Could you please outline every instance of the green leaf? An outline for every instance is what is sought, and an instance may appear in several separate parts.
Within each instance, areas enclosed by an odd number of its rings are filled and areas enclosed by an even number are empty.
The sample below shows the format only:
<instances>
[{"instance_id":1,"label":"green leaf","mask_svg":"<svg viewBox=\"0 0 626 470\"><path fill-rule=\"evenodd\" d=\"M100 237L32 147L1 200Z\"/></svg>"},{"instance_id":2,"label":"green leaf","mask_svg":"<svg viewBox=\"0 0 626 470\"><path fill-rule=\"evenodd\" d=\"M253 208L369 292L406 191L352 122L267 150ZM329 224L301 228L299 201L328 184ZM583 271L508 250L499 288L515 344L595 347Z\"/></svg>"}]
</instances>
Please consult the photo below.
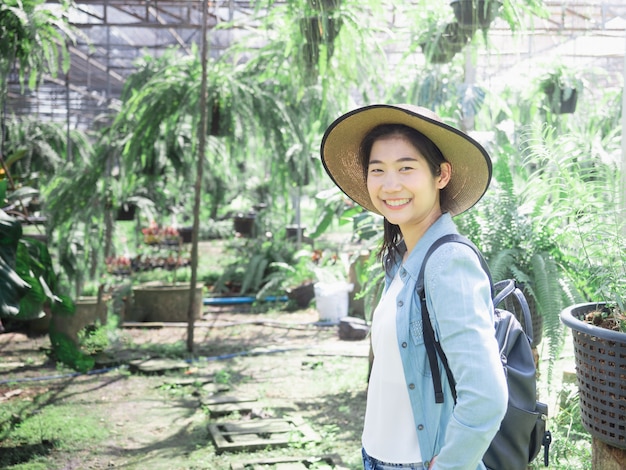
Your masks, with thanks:
<instances>
[{"instance_id":1,"label":"green leaf","mask_svg":"<svg viewBox=\"0 0 626 470\"><path fill-rule=\"evenodd\" d=\"M21 278L15 270L17 259L17 246L22 232L21 225L17 220L7 215L4 211L0 211L0 317L15 317L19 315L20 311L20 301L30 290L30 285Z\"/></svg>"},{"instance_id":2,"label":"green leaf","mask_svg":"<svg viewBox=\"0 0 626 470\"><path fill-rule=\"evenodd\" d=\"M3 179L1 180L0 181L0 204L1 202L4 206L4 202L6 198L7 187L8 181L7 179Z\"/></svg>"},{"instance_id":3,"label":"green leaf","mask_svg":"<svg viewBox=\"0 0 626 470\"><path fill-rule=\"evenodd\" d=\"M17 317L20 312L20 301L28 292L30 287L25 281L21 279L8 263L5 261L4 257L0 256L0 317Z\"/></svg>"},{"instance_id":4,"label":"green leaf","mask_svg":"<svg viewBox=\"0 0 626 470\"><path fill-rule=\"evenodd\" d=\"M62 333L55 331L52 326L49 334L55 357L60 362L80 372L86 372L94 368L95 362L93 358L85 354L74 341Z\"/></svg>"}]
</instances>

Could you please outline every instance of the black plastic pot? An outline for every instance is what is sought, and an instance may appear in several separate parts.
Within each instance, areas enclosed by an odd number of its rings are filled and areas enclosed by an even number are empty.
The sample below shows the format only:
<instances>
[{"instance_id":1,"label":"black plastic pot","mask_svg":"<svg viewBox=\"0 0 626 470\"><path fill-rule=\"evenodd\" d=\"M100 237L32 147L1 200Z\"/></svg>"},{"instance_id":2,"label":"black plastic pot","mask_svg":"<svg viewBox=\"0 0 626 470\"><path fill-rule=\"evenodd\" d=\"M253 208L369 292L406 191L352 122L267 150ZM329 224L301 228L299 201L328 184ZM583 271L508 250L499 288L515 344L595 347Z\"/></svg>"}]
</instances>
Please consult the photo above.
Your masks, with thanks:
<instances>
[{"instance_id":1,"label":"black plastic pot","mask_svg":"<svg viewBox=\"0 0 626 470\"><path fill-rule=\"evenodd\" d=\"M552 112L559 114L569 114L575 112L577 104L577 88L557 88L553 86L551 87L547 87L545 91Z\"/></svg>"},{"instance_id":2,"label":"black plastic pot","mask_svg":"<svg viewBox=\"0 0 626 470\"><path fill-rule=\"evenodd\" d=\"M449 3L453 10L454 15L459 24L468 29L476 30L477 28L485 29L490 27L490 25L497 16L502 5L501 1L495 0L453 0Z\"/></svg>"},{"instance_id":3,"label":"black plastic pot","mask_svg":"<svg viewBox=\"0 0 626 470\"><path fill-rule=\"evenodd\" d=\"M428 62L437 64L448 63L453 59L454 55L462 50L462 46L451 42L443 35L434 35L430 41L420 43L420 46Z\"/></svg>"},{"instance_id":4,"label":"black plastic pot","mask_svg":"<svg viewBox=\"0 0 626 470\"><path fill-rule=\"evenodd\" d=\"M297 240L299 235L301 239L302 238L304 237L305 227L292 225L294 226L287 226L286 229L286 238L292 240Z\"/></svg>"},{"instance_id":5,"label":"black plastic pot","mask_svg":"<svg viewBox=\"0 0 626 470\"><path fill-rule=\"evenodd\" d=\"M192 239L192 231L193 227L188 226L190 227L182 227L178 229L180 237L181 237L182 241L182 243L191 243Z\"/></svg>"},{"instance_id":6,"label":"black plastic pot","mask_svg":"<svg viewBox=\"0 0 626 470\"><path fill-rule=\"evenodd\" d=\"M136 211L136 206L133 204L129 204L125 203L117 210L116 220L121 221L130 221L134 220Z\"/></svg>"},{"instance_id":7,"label":"black plastic pot","mask_svg":"<svg viewBox=\"0 0 626 470\"><path fill-rule=\"evenodd\" d=\"M606 309L604 303L585 303L571 306L561 312L561 321L572 330L579 393L581 416L584 427L593 437L606 444L622 449L626 449L626 334L592 325L582 320L590 312Z\"/></svg>"},{"instance_id":8,"label":"black plastic pot","mask_svg":"<svg viewBox=\"0 0 626 470\"><path fill-rule=\"evenodd\" d=\"M301 285L293 289L288 292L288 298L294 301L298 307L304 308L308 307L310 303L313 299L315 295L314 286L313 282L309 282Z\"/></svg>"},{"instance_id":9,"label":"black plastic pot","mask_svg":"<svg viewBox=\"0 0 626 470\"><path fill-rule=\"evenodd\" d=\"M256 214L252 213L247 214L238 214L234 219L234 231L244 237L255 237Z\"/></svg>"}]
</instances>

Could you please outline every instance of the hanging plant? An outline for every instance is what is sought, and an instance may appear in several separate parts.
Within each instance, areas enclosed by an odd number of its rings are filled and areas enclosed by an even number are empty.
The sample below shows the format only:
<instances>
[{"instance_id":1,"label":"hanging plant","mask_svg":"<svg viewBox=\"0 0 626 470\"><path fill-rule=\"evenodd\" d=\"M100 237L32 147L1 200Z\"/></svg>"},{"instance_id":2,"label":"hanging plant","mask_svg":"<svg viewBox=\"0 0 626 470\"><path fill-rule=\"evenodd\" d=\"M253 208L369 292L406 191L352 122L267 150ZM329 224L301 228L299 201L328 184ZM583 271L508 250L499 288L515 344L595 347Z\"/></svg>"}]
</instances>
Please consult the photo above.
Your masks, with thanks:
<instances>
[{"instance_id":1,"label":"hanging plant","mask_svg":"<svg viewBox=\"0 0 626 470\"><path fill-rule=\"evenodd\" d=\"M499 14L503 4L498 0L452 0L450 3L455 17L457 21L463 28L473 32L479 29L489 29L491 24Z\"/></svg>"},{"instance_id":2,"label":"hanging plant","mask_svg":"<svg viewBox=\"0 0 626 470\"><path fill-rule=\"evenodd\" d=\"M581 75L577 70L563 65L559 65L539 78L539 88L546 96L547 107L555 114L565 114L575 112L579 94L583 88L583 80Z\"/></svg>"},{"instance_id":3,"label":"hanging plant","mask_svg":"<svg viewBox=\"0 0 626 470\"><path fill-rule=\"evenodd\" d=\"M318 65L321 60L328 62L333 55L335 40L339 34L343 23L343 19L339 13L339 9L341 5L341 0L308 0L304 8L305 16L300 18L298 22L301 35L303 39L301 47L301 52L307 76L316 78L318 74Z\"/></svg>"},{"instance_id":4,"label":"hanging plant","mask_svg":"<svg viewBox=\"0 0 626 470\"><path fill-rule=\"evenodd\" d=\"M430 29L420 36L419 43L422 50L429 62L438 64L450 62L457 53L462 51L465 46L471 39L471 34L468 34L468 30L461 28L457 22L448 22L443 24L437 23L432 24Z\"/></svg>"}]
</instances>

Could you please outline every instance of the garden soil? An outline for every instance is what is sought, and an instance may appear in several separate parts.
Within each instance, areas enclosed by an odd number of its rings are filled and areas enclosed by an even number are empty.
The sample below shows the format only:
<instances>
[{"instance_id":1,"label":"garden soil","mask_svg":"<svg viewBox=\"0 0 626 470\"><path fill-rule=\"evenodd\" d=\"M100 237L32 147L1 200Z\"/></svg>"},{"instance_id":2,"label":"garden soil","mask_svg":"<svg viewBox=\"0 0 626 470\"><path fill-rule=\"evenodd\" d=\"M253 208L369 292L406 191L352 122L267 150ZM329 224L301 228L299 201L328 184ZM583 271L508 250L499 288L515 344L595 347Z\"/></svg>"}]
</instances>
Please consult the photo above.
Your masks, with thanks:
<instances>
[{"instance_id":1,"label":"garden soil","mask_svg":"<svg viewBox=\"0 0 626 470\"><path fill-rule=\"evenodd\" d=\"M185 324L124 324L91 374L77 374L57 368L47 357L49 342L47 335L36 335L29 331L16 331L0 334L0 406L15 400L24 400L30 404L20 416L12 416L16 424L41 415L41 445L37 447L42 455L20 458L4 468L100 469L105 468L147 469L256 469L359 468L360 432L364 413L369 340L348 341L340 339L337 325L319 325L316 309L283 312L256 313L245 307L208 307L194 329L195 360L185 360L187 329ZM244 440L234 444L216 440L210 424L264 422L272 419L284 420L290 429L288 443L260 447ZM60 424L46 422L46 407L57 407L67 414L67 426L75 429L77 446L67 439L68 430L51 429ZM16 451L17 442L0 437L0 452ZM225 409L214 403L217 396L234 402ZM261 432L255 439L269 437Z\"/></svg>"}]
</instances>

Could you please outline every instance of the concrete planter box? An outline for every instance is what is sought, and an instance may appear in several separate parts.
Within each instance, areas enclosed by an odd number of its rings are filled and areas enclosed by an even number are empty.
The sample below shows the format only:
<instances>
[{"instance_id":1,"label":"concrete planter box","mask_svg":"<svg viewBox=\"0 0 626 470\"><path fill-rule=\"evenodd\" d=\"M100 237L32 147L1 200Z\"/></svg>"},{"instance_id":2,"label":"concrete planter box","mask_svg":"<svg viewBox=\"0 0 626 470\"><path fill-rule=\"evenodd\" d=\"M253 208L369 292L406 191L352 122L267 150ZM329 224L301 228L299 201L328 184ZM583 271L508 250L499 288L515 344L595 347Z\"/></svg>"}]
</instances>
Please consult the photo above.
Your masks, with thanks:
<instances>
[{"instance_id":1,"label":"concrete planter box","mask_svg":"<svg viewBox=\"0 0 626 470\"><path fill-rule=\"evenodd\" d=\"M76 309L74 315L52 315L51 320L51 327L56 331L64 334L78 344L78 333L84 328L88 326L98 324L103 325L107 323L108 304L110 300L110 296L103 296L99 304L97 296L87 296L85 297L79 297L75 302Z\"/></svg>"},{"instance_id":2,"label":"concrete planter box","mask_svg":"<svg viewBox=\"0 0 626 470\"><path fill-rule=\"evenodd\" d=\"M135 321L158 322L183 322L187 321L187 314L189 303L189 298L190 282L172 284L162 283L146 283L133 288L133 302L130 316L128 314L125 320ZM203 299L203 289L202 285L197 285L195 295L195 318L200 318L202 315Z\"/></svg>"}]
</instances>

